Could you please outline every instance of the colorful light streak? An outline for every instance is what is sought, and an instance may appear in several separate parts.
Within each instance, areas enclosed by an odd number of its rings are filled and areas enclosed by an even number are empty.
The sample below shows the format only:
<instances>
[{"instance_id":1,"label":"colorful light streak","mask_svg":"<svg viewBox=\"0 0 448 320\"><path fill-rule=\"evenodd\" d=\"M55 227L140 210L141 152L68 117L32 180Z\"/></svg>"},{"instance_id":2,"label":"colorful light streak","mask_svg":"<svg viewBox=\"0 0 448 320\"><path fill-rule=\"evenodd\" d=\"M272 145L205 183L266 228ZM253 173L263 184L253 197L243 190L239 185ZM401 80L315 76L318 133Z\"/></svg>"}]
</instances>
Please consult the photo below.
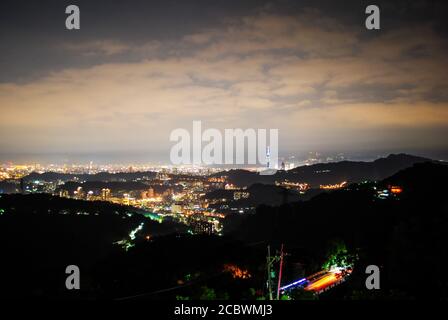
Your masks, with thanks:
<instances>
[{"instance_id":1,"label":"colorful light streak","mask_svg":"<svg viewBox=\"0 0 448 320\"><path fill-rule=\"evenodd\" d=\"M299 285L304 284L308 281L307 280L306 278L303 278L294 282L284 286L280 288L281 291L292 288Z\"/></svg>"},{"instance_id":2,"label":"colorful light streak","mask_svg":"<svg viewBox=\"0 0 448 320\"><path fill-rule=\"evenodd\" d=\"M319 291L323 289L336 283L340 278L334 273L329 273L320 278L306 287L305 288L304 290L309 291Z\"/></svg>"}]
</instances>

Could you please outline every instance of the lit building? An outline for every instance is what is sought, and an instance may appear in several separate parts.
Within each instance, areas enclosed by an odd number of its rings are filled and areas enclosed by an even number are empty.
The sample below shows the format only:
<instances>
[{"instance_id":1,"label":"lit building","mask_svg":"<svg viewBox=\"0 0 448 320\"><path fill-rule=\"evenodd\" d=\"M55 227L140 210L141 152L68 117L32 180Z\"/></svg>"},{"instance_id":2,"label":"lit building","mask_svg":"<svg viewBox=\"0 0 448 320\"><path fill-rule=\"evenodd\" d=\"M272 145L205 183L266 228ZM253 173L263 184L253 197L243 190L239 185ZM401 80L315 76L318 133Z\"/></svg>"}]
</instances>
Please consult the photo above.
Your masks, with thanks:
<instances>
[{"instance_id":1,"label":"lit building","mask_svg":"<svg viewBox=\"0 0 448 320\"><path fill-rule=\"evenodd\" d=\"M134 205L135 203L135 198L131 197L131 195L126 193L124 194L123 195L123 204L126 205L131 206L129 205Z\"/></svg>"},{"instance_id":2,"label":"lit building","mask_svg":"<svg viewBox=\"0 0 448 320\"><path fill-rule=\"evenodd\" d=\"M60 190L59 195L61 197L63 197L68 198L69 196L69 192L66 190Z\"/></svg>"},{"instance_id":3,"label":"lit building","mask_svg":"<svg viewBox=\"0 0 448 320\"><path fill-rule=\"evenodd\" d=\"M250 194L250 192L244 191L237 191L233 193L233 196L234 200L246 199L249 198Z\"/></svg>"},{"instance_id":4,"label":"lit building","mask_svg":"<svg viewBox=\"0 0 448 320\"><path fill-rule=\"evenodd\" d=\"M278 186L285 187L283 188L290 189L295 189L302 192L306 191L310 189L310 185L307 183L293 182L286 180L282 181L277 181L274 183Z\"/></svg>"},{"instance_id":5,"label":"lit building","mask_svg":"<svg viewBox=\"0 0 448 320\"><path fill-rule=\"evenodd\" d=\"M192 227L194 233L199 234L206 234L210 235L214 233L215 232L215 228L214 224L207 221L199 220L195 220L190 222L190 226Z\"/></svg>"},{"instance_id":6,"label":"lit building","mask_svg":"<svg viewBox=\"0 0 448 320\"><path fill-rule=\"evenodd\" d=\"M93 200L94 198L94 192L92 191L88 191L87 196L87 200Z\"/></svg>"},{"instance_id":7,"label":"lit building","mask_svg":"<svg viewBox=\"0 0 448 320\"><path fill-rule=\"evenodd\" d=\"M109 200L110 196L111 190L107 188L103 188L101 192L101 199L105 201Z\"/></svg>"},{"instance_id":8,"label":"lit building","mask_svg":"<svg viewBox=\"0 0 448 320\"><path fill-rule=\"evenodd\" d=\"M75 198L78 199L83 199L85 196L85 194L81 186L79 186L75 192L74 190Z\"/></svg>"},{"instance_id":9,"label":"lit building","mask_svg":"<svg viewBox=\"0 0 448 320\"><path fill-rule=\"evenodd\" d=\"M320 189L329 190L339 189L345 187L347 183L348 182L344 181L338 184L332 184L324 185L320 185Z\"/></svg>"},{"instance_id":10,"label":"lit building","mask_svg":"<svg viewBox=\"0 0 448 320\"><path fill-rule=\"evenodd\" d=\"M230 183L227 183L224 188L226 189L224 190L233 190L238 189L236 186Z\"/></svg>"},{"instance_id":11,"label":"lit building","mask_svg":"<svg viewBox=\"0 0 448 320\"><path fill-rule=\"evenodd\" d=\"M177 214L183 213L182 212L182 205L178 204L172 204L171 209L172 213Z\"/></svg>"}]
</instances>

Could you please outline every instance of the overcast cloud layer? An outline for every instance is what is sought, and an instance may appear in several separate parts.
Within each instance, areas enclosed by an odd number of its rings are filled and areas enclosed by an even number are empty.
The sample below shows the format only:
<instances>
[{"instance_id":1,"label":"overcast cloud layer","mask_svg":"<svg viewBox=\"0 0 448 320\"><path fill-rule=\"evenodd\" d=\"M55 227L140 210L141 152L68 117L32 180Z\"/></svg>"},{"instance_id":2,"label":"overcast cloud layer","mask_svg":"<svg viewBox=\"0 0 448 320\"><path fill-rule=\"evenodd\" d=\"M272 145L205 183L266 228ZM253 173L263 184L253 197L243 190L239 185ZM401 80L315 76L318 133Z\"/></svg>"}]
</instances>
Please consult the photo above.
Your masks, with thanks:
<instances>
[{"instance_id":1,"label":"overcast cloud layer","mask_svg":"<svg viewBox=\"0 0 448 320\"><path fill-rule=\"evenodd\" d=\"M64 31L64 2L54 2L30 8L27 4L8 4L1 8L2 72L0 87L0 148L3 160L13 158L13 154L94 154L109 153L129 154L128 160L132 160L132 154L144 154L148 161L169 159L170 131L180 127L190 129L193 120L202 120L205 127L223 128L280 128L280 154L298 154L313 150L323 152L338 151L351 152L388 150L398 152L416 150L439 151L441 155L448 148L447 36L438 12L445 8L444 4L416 2L411 6L399 2L381 5L384 23L381 31L367 31L364 26L363 4L347 2L344 9L328 2L233 2L153 2L151 7L144 3L129 1L126 8L112 3L109 8L81 3L81 31ZM13 20L21 12L23 18Z\"/></svg>"}]
</instances>

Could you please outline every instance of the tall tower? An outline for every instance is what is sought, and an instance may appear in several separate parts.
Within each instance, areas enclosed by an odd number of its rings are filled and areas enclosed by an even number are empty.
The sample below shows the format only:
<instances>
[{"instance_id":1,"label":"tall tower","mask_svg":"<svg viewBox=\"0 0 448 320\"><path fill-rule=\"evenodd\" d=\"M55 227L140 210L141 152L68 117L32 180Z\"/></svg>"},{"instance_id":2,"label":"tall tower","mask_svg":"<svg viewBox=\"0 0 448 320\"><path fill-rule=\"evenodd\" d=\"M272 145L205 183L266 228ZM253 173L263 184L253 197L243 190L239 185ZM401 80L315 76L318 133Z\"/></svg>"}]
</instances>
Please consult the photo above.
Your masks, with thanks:
<instances>
[{"instance_id":1,"label":"tall tower","mask_svg":"<svg viewBox=\"0 0 448 320\"><path fill-rule=\"evenodd\" d=\"M270 167L270 146L267 146L266 151L266 165L269 170Z\"/></svg>"}]
</instances>

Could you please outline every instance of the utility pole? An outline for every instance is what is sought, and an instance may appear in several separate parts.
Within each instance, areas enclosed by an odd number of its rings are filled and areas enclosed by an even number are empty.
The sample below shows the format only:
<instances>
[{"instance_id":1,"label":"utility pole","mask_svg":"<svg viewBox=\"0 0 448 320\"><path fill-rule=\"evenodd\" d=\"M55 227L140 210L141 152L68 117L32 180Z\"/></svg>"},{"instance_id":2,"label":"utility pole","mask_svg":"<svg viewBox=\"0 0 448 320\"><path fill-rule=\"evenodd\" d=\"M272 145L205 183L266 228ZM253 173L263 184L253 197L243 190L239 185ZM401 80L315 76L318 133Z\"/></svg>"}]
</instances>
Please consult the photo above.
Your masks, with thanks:
<instances>
[{"instance_id":1,"label":"utility pole","mask_svg":"<svg viewBox=\"0 0 448 320\"><path fill-rule=\"evenodd\" d=\"M276 262L280 260L280 257L276 255L272 257L271 258L270 247L268 244L267 251L267 258L266 262L267 268L267 287L269 296L269 300L273 300L274 299L273 294L272 277L271 275L272 265Z\"/></svg>"},{"instance_id":2,"label":"utility pole","mask_svg":"<svg viewBox=\"0 0 448 320\"><path fill-rule=\"evenodd\" d=\"M277 292L277 300L281 299L280 298L280 294L281 280L282 276L283 260L284 256L283 251L283 244L281 245L280 258L279 275L278 279Z\"/></svg>"},{"instance_id":3,"label":"utility pole","mask_svg":"<svg viewBox=\"0 0 448 320\"><path fill-rule=\"evenodd\" d=\"M267 249L267 287L269 296L269 300L273 300L272 294L271 281L271 262L270 251L270 247L268 244Z\"/></svg>"}]
</instances>

